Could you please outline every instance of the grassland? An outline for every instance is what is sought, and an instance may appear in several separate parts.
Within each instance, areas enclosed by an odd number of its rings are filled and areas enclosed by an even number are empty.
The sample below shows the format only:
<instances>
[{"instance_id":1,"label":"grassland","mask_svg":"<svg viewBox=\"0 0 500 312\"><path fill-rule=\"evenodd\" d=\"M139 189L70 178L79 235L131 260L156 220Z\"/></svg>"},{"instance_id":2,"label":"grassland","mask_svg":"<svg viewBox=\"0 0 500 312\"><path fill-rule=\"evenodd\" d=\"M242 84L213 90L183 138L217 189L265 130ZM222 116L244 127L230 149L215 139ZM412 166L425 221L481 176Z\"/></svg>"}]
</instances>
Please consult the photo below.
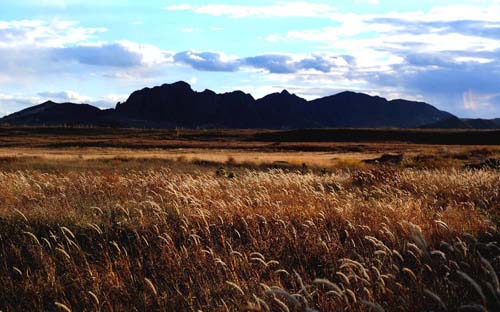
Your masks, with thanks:
<instances>
[{"instance_id":1,"label":"grassland","mask_svg":"<svg viewBox=\"0 0 500 312\"><path fill-rule=\"evenodd\" d=\"M251 134L205 136L137 130L115 134L76 129L56 134L22 128L0 130L0 311L369 311L497 311L500 306L500 252L498 227L500 223L500 171L492 165L480 165L499 156L500 149L495 146L424 145L407 142L266 142L248 138ZM365 164L362 160L375 158L387 152L404 154L404 160L398 164Z\"/></svg>"}]
</instances>

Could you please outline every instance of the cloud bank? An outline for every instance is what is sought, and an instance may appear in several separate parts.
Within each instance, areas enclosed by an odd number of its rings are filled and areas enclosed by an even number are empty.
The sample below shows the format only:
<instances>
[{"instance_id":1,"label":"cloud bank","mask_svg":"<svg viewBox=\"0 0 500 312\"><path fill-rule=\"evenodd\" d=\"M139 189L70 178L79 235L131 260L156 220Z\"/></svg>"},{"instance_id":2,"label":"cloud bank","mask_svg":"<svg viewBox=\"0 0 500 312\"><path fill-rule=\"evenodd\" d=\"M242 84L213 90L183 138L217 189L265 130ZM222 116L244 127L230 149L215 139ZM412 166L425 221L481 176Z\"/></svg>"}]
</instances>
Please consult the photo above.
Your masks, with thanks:
<instances>
[{"instance_id":1,"label":"cloud bank","mask_svg":"<svg viewBox=\"0 0 500 312\"><path fill-rule=\"evenodd\" d=\"M428 10L361 14L346 12L331 4L300 1L280 1L265 5L241 4L209 4L196 5L184 3L171 4L163 8L165 15L171 14L202 15L221 20L247 19L259 24L264 19L276 21L291 20L299 22L288 23L286 28L270 29L259 38L244 38L267 48L256 49L250 55L240 51L235 54L213 47L197 50L185 45L176 51L163 47L126 40L103 41L99 38L109 30L104 27L85 27L74 21L48 20L26 20L0 21L0 82L30 82L29 77L33 78L51 76L98 77L112 81L139 80L153 76L163 76L172 70L182 70L213 74L226 73L260 83L299 90L299 94L321 96L333 90L352 89L365 92L375 90L383 96L425 100L459 114L500 114L500 1L481 1L476 4L436 5ZM201 29L196 25L177 25L171 30L187 35L185 31ZM227 26L216 27L210 24L205 29L222 34L226 33ZM380 5L378 1L364 0L357 3ZM291 46L303 52L292 53L285 51ZM307 23L310 19L322 23Z\"/></svg>"}]
</instances>

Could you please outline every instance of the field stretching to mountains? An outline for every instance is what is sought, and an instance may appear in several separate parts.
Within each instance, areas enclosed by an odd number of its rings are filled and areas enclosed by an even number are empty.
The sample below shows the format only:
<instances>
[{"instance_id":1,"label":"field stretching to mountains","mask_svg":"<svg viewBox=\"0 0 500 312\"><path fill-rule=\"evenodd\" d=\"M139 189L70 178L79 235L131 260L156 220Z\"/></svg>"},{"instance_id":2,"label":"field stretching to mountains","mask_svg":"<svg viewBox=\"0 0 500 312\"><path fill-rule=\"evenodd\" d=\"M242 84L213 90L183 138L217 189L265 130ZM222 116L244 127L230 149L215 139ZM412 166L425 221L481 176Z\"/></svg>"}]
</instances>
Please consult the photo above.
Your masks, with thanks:
<instances>
[{"instance_id":1,"label":"field stretching to mountains","mask_svg":"<svg viewBox=\"0 0 500 312\"><path fill-rule=\"evenodd\" d=\"M396 130L338 129L282 131L268 130L152 130L79 127L1 127L0 132L0 311L458 311L497 311L500 307L500 149L497 131L457 130Z\"/></svg>"}]
</instances>

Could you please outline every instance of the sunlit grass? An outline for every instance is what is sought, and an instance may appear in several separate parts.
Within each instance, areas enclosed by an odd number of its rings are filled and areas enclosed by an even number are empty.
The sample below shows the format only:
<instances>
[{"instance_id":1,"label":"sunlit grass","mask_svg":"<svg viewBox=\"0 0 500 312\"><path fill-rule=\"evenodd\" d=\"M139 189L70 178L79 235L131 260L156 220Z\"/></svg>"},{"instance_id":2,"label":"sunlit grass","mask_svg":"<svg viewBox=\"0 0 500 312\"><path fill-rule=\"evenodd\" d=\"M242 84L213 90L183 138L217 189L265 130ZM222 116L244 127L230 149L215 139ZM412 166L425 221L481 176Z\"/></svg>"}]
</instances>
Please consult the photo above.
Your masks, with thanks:
<instances>
[{"instance_id":1,"label":"sunlit grass","mask_svg":"<svg viewBox=\"0 0 500 312\"><path fill-rule=\"evenodd\" d=\"M269 311L339 310L364 311L368 309L392 311L455 310L472 305L476 308L493 310L499 306L497 220L500 197L500 173L492 170L469 171L452 169L354 168L339 169L329 173L315 173L308 170L264 170L242 169L232 176L216 174L213 168L199 167L188 172L171 169L89 170L65 170L45 172L38 170L0 171L0 251L0 281L3 287L0 297L0 309L7 311L21 310L102 311L144 310L203 311L236 310Z\"/></svg>"}]
</instances>

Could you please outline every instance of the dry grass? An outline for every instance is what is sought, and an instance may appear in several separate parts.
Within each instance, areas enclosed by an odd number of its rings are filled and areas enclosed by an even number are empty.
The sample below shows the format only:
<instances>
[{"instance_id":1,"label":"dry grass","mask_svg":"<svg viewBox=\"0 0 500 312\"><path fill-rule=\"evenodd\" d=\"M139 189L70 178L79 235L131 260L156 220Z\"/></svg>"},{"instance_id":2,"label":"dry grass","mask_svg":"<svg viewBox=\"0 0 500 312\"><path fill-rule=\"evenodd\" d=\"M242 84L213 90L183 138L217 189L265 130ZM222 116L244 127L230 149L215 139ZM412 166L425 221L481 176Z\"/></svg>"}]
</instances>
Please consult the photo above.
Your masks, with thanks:
<instances>
[{"instance_id":1,"label":"dry grass","mask_svg":"<svg viewBox=\"0 0 500 312\"><path fill-rule=\"evenodd\" d=\"M265 164L281 163L293 166L301 165L303 163L320 167L331 167L343 162L350 161L359 163L365 159L380 157L381 153L373 152L359 152L355 153L349 152L315 152L293 151L275 151L271 152L267 151L236 149L235 150L221 149L169 149L165 150L157 149L142 149L136 150L113 148L104 148L100 149L92 148L77 149L71 148L58 149L24 148L0 148L0 159L17 158L19 159L36 157L41 159L62 161L91 160L136 159L149 159L192 162L201 161L216 163L253 164L257 166Z\"/></svg>"},{"instance_id":2,"label":"dry grass","mask_svg":"<svg viewBox=\"0 0 500 312\"><path fill-rule=\"evenodd\" d=\"M476 163L488 158L500 158L500 148L480 146L440 146L376 143L378 144L342 144L316 145L321 151L308 150L314 146L308 146L305 151L296 146L297 150L286 150L289 147L275 146L271 149L267 146L254 146L250 148L237 147L225 148L216 142L212 142L212 148L125 148L71 147L56 148L38 147L18 147L0 148L0 169L10 170L25 169L46 169L50 167L66 167L72 169L77 167L91 169L106 169L110 167L121 166L124 161L129 169L135 165L139 169L169 164L176 166L190 163L221 164L235 167L258 168L277 168L288 169L300 167L305 163L310 168L330 168L361 167L364 160L377 158L386 153L393 153L404 154L403 167L416 168L448 169L453 168L458 169L469 163Z\"/></svg>"},{"instance_id":3,"label":"dry grass","mask_svg":"<svg viewBox=\"0 0 500 312\"><path fill-rule=\"evenodd\" d=\"M0 282L3 288L0 294L0 311L58 310L63 311L315 311L347 310L354 311L412 311L497 310L500 306L498 224L500 197L500 173L492 170L466 170L452 166L442 169L392 167L338 168L329 173L300 170L261 170L241 168L233 173L195 165L179 170L176 162L157 164L155 168L114 167L50 170L41 170L35 166L21 170L0 170Z\"/></svg>"}]
</instances>

